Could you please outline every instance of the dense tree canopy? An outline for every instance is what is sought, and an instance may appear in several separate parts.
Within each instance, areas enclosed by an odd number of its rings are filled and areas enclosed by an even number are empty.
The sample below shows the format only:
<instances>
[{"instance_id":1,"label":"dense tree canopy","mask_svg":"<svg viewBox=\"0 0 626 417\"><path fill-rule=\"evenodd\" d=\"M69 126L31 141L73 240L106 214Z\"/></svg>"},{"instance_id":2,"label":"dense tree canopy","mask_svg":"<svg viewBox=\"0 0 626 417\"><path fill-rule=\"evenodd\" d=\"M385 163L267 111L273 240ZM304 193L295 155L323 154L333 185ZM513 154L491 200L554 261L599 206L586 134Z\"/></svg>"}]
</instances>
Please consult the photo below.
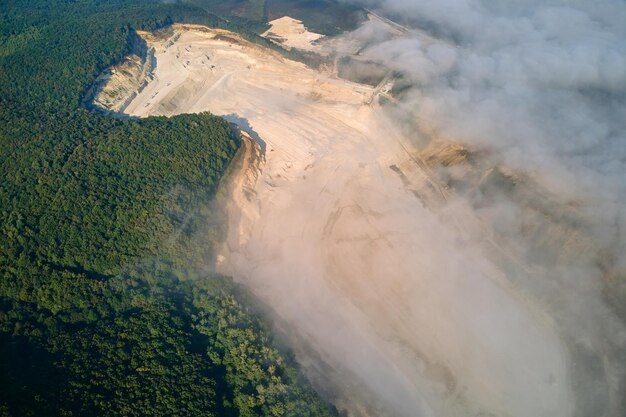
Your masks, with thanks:
<instances>
[{"instance_id":1,"label":"dense tree canopy","mask_svg":"<svg viewBox=\"0 0 626 417\"><path fill-rule=\"evenodd\" d=\"M153 29L178 21L222 26L231 24L191 5L125 0L2 0L0 8L0 349L0 416L88 415L159 416L325 416L334 414L302 380L290 356L276 349L267 326L250 308L250 300L228 279L201 272L220 234L219 217L211 202L220 180L239 145L226 122L207 113L166 118L116 119L92 113L81 106L81 99L98 73L128 53L130 28Z\"/></svg>"}]
</instances>

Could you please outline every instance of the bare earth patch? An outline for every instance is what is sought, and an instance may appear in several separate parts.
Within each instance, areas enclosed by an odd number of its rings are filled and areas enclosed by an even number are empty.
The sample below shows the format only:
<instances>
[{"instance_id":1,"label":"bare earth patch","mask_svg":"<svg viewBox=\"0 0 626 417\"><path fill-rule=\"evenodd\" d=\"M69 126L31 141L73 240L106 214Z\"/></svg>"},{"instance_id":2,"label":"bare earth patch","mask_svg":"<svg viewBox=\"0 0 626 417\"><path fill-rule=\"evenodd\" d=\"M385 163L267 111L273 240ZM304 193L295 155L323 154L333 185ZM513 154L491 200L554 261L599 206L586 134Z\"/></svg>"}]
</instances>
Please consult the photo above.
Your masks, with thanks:
<instances>
[{"instance_id":1,"label":"bare earth patch","mask_svg":"<svg viewBox=\"0 0 626 417\"><path fill-rule=\"evenodd\" d=\"M308 31L302 21L286 16L268 22L272 26L266 32L261 35L288 49L293 48L310 51L318 51L319 47L314 43L325 36Z\"/></svg>"}]
</instances>

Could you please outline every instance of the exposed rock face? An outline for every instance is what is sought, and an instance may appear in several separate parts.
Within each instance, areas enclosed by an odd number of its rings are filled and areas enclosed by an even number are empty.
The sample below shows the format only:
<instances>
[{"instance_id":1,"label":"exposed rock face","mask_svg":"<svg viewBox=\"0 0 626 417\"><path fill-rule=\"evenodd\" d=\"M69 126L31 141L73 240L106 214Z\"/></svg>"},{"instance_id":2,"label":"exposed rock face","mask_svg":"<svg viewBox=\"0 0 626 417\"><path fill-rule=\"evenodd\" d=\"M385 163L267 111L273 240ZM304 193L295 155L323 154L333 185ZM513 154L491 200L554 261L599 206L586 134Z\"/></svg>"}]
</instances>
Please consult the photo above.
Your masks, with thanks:
<instances>
[{"instance_id":1,"label":"exposed rock face","mask_svg":"<svg viewBox=\"0 0 626 417\"><path fill-rule=\"evenodd\" d=\"M150 35L143 32L132 32L131 37L131 53L116 65L106 70L96 79L91 91L87 94L87 99L90 106L108 113L123 113L126 107L141 91L152 78L152 71L156 64L153 48L149 47L144 37Z\"/></svg>"}]
</instances>

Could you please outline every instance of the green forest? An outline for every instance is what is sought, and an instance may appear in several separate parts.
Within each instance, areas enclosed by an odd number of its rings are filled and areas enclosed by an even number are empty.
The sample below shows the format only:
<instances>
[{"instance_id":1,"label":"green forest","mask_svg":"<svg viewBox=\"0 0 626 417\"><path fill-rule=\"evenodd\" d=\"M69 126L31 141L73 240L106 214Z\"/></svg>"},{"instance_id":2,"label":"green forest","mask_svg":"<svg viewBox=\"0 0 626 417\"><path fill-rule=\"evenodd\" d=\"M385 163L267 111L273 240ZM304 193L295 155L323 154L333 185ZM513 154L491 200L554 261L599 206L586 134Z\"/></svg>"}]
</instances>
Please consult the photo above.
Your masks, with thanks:
<instances>
[{"instance_id":1,"label":"green forest","mask_svg":"<svg viewBox=\"0 0 626 417\"><path fill-rule=\"evenodd\" d=\"M0 0L0 217L0 416L332 416L338 412L320 399L300 373L291 353L278 347L270 329L249 295L227 278L205 271L223 231L219 212L214 201L219 184L240 144L227 122L208 113L141 119L121 119L93 113L81 106L82 99L97 74L126 55L132 29L153 30L178 21L232 28L254 38L254 23L223 19L194 4L124 0Z\"/></svg>"},{"instance_id":2,"label":"green forest","mask_svg":"<svg viewBox=\"0 0 626 417\"><path fill-rule=\"evenodd\" d=\"M245 22L248 27L264 28L267 22L284 16L289 16L301 20L307 28L314 32L326 35L334 35L342 32L356 29L360 23L366 19L366 15L363 9L347 3L334 0L318 0L314 1L308 0L187 0L191 3L231 21Z\"/></svg>"}]
</instances>

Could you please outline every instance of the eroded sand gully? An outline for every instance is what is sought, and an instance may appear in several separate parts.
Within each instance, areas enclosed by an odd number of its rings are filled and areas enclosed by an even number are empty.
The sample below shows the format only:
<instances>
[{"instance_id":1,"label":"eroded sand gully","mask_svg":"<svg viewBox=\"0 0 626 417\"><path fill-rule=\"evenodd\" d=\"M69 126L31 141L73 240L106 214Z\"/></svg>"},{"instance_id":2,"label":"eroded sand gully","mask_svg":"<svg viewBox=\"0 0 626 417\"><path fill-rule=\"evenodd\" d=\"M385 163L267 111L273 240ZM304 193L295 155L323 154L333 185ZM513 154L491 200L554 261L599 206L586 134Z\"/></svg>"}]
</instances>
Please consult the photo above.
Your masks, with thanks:
<instances>
[{"instance_id":1,"label":"eroded sand gully","mask_svg":"<svg viewBox=\"0 0 626 417\"><path fill-rule=\"evenodd\" d=\"M340 405L357 414L401 416L459 416L480 415L554 417L574 415L567 352L548 314L518 290L478 247L465 243L483 230L483 225L461 203L439 211L447 193L414 157L417 152L377 104L368 105L373 89L320 74L224 32L177 26L163 39L150 39L157 62L154 78L126 108L126 113L141 116L210 111L236 122L265 142L265 155L258 172L243 172L231 202L231 224L223 268L269 303L292 336L299 358L314 379Z\"/></svg>"}]
</instances>

